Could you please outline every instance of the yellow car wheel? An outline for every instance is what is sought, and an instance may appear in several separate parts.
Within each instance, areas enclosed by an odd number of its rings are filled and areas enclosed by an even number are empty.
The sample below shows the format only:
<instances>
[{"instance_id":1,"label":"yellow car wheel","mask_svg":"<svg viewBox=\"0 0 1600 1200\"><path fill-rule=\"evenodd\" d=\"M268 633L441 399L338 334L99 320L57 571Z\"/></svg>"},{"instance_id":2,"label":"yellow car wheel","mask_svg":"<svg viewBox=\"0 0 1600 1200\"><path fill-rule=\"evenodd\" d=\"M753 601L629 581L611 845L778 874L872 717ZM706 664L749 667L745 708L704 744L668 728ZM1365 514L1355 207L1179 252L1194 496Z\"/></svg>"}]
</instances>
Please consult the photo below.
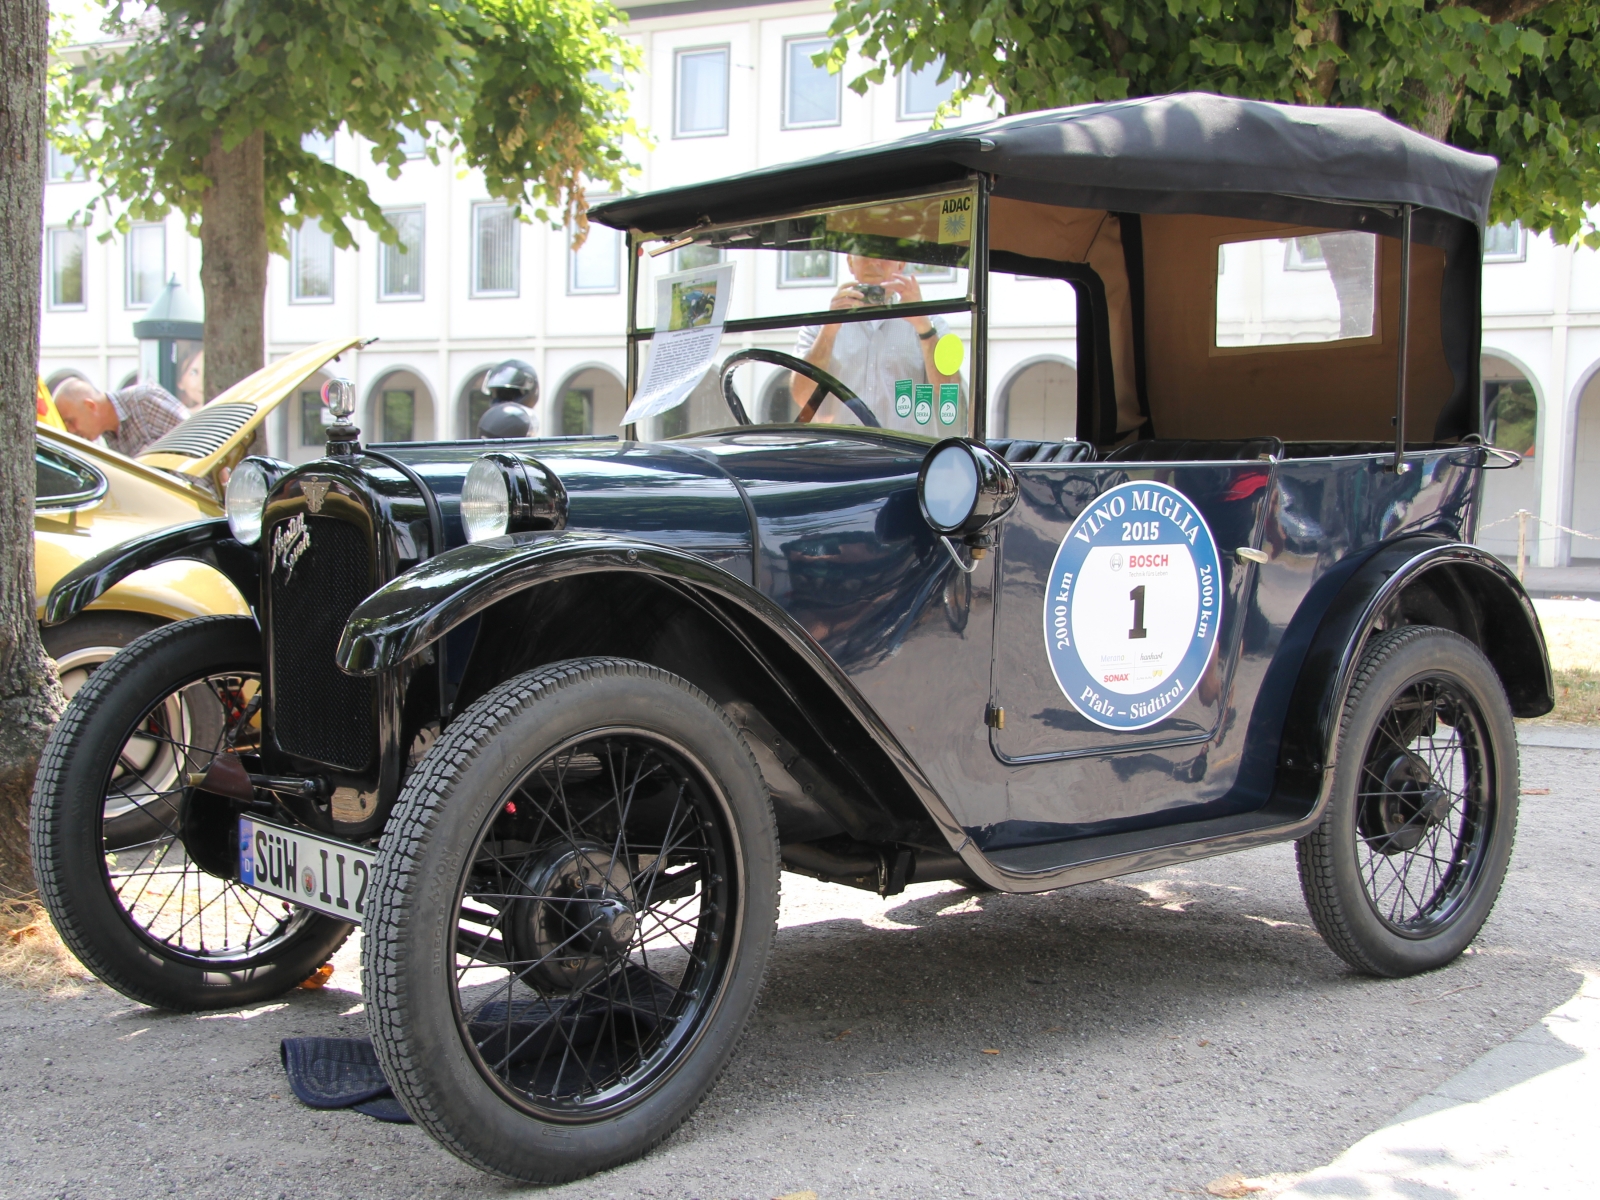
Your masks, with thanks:
<instances>
[{"instance_id":1,"label":"yellow car wheel","mask_svg":"<svg viewBox=\"0 0 1600 1200\"><path fill-rule=\"evenodd\" d=\"M57 663L63 690L69 701L88 679L93 670L134 639L166 623L160 618L135 613L90 611L83 613L65 624L41 630L41 635L46 651Z\"/></svg>"}]
</instances>

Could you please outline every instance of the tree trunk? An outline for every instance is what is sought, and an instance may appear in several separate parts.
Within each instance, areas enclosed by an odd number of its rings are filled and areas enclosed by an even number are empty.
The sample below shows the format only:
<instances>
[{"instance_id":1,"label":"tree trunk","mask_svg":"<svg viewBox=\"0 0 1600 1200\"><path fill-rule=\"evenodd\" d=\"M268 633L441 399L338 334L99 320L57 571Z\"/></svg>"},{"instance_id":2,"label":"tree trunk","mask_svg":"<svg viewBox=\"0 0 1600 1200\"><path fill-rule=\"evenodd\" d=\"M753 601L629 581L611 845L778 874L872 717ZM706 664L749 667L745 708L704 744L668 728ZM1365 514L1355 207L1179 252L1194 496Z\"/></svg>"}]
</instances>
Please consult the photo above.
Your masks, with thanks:
<instances>
[{"instance_id":1,"label":"tree trunk","mask_svg":"<svg viewBox=\"0 0 1600 1200\"><path fill-rule=\"evenodd\" d=\"M34 890L27 825L33 780L45 740L64 704L53 664L45 655L36 622L33 519L36 378L39 364L45 87L47 58L47 0L0 0L0 498L0 654L0 890L13 895Z\"/></svg>"},{"instance_id":2,"label":"tree trunk","mask_svg":"<svg viewBox=\"0 0 1600 1200\"><path fill-rule=\"evenodd\" d=\"M201 246L202 250L201 280L205 311L205 354L204 391L207 401L264 365L264 304L268 257L265 218L263 136L259 129L231 150L224 150L221 134L213 134L211 149L203 165L212 185L202 196Z\"/></svg>"}]
</instances>

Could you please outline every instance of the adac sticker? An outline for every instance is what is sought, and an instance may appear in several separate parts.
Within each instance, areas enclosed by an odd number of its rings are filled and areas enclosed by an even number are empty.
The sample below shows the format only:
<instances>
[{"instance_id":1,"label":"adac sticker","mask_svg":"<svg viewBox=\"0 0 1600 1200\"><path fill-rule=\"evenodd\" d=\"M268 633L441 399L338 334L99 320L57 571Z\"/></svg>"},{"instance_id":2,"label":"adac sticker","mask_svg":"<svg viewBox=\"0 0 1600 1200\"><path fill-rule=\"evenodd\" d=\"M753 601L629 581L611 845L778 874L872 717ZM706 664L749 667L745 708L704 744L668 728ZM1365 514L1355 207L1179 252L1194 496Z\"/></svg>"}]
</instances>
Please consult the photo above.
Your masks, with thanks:
<instances>
[{"instance_id":1,"label":"adac sticker","mask_svg":"<svg viewBox=\"0 0 1600 1200\"><path fill-rule=\"evenodd\" d=\"M1086 718L1107 729L1136 730L1149 727L1176 711L1194 690L1211 659L1222 616L1221 574L1217 545L1205 521L1181 492L1157 482L1128 482L1103 492L1075 521L1055 555L1043 612L1044 635L1052 671L1065 696Z\"/></svg>"}]
</instances>

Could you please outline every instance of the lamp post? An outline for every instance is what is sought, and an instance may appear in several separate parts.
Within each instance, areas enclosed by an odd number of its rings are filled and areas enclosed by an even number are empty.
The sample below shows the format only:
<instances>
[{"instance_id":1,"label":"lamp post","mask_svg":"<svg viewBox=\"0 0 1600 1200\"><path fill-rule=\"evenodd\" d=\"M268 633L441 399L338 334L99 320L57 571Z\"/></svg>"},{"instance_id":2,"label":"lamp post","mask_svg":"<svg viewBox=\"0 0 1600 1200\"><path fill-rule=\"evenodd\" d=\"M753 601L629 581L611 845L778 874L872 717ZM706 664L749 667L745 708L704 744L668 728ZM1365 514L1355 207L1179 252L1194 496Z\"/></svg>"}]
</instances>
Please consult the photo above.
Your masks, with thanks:
<instances>
[{"instance_id":1,"label":"lamp post","mask_svg":"<svg viewBox=\"0 0 1600 1200\"><path fill-rule=\"evenodd\" d=\"M203 348L204 326L203 310L188 295L174 274L142 319L133 323L132 329L140 350L138 378L141 382L158 384L178 397L188 408L195 409L204 404L203 373Z\"/></svg>"}]
</instances>

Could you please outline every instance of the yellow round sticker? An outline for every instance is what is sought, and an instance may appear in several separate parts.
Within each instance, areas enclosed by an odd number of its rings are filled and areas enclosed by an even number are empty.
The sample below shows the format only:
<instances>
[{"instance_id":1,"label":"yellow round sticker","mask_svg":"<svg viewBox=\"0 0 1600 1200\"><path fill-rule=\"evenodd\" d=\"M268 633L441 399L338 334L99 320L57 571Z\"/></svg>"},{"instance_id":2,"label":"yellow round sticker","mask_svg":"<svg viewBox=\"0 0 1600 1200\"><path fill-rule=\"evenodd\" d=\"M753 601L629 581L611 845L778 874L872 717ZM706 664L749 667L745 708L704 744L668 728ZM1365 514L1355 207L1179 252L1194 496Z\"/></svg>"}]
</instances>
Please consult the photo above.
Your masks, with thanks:
<instances>
[{"instance_id":1,"label":"yellow round sticker","mask_svg":"<svg viewBox=\"0 0 1600 1200\"><path fill-rule=\"evenodd\" d=\"M934 363L939 372L945 375L954 375L958 372L964 357L964 347L960 338L954 334L945 334L936 341L934 352Z\"/></svg>"}]
</instances>

